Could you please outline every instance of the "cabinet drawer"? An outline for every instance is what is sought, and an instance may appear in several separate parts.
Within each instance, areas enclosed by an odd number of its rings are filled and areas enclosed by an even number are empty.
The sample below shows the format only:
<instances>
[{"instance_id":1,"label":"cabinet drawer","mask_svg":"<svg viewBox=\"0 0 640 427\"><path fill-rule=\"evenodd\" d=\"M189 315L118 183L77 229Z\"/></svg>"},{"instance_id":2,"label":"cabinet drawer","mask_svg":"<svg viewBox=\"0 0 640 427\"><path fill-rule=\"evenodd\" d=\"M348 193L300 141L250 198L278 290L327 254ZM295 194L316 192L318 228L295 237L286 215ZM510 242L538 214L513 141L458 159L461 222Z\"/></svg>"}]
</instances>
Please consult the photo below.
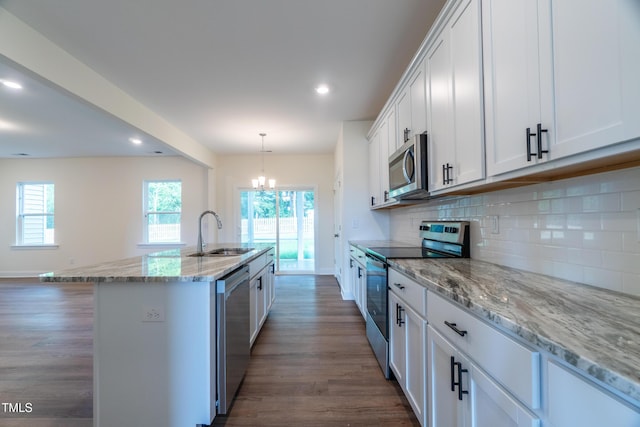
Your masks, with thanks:
<instances>
[{"instance_id":1,"label":"cabinet drawer","mask_svg":"<svg viewBox=\"0 0 640 427\"><path fill-rule=\"evenodd\" d=\"M250 274L250 278L252 278L262 270L265 265L266 265L268 260L267 253L264 253L252 261L250 262L249 266ZM271 258L269 258L270 262Z\"/></svg>"},{"instance_id":2,"label":"cabinet drawer","mask_svg":"<svg viewBox=\"0 0 640 427\"><path fill-rule=\"evenodd\" d=\"M427 293L426 288L399 272L389 267L388 272L388 282L389 288L409 305L422 317L426 317L427 307L426 298L427 300Z\"/></svg>"},{"instance_id":3,"label":"cabinet drawer","mask_svg":"<svg viewBox=\"0 0 640 427\"><path fill-rule=\"evenodd\" d=\"M353 245L351 245L350 248L350 256L363 265L366 263L365 255L364 251L360 249Z\"/></svg>"},{"instance_id":4,"label":"cabinet drawer","mask_svg":"<svg viewBox=\"0 0 640 427\"><path fill-rule=\"evenodd\" d=\"M540 405L540 354L528 348L435 293L429 292L427 303L428 320L431 325L438 330L457 347L466 354L503 386L532 409L537 409Z\"/></svg>"}]
</instances>

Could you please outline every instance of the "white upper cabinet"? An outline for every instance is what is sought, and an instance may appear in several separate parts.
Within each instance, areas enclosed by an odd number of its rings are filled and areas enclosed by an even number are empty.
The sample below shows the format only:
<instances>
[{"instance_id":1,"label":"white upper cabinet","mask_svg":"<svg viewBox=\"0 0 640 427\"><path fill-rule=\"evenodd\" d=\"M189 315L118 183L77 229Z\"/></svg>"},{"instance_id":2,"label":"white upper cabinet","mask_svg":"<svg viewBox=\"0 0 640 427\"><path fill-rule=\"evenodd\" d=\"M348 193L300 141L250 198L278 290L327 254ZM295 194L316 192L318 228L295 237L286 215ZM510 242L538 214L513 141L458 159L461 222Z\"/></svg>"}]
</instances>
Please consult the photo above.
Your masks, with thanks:
<instances>
[{"instance_id":1,"label":"white upper cabinet","mask_svg":"<svg viewBox=\"0 0 640 427\"><path fill-rule=\"evenodd\" d=\"M430 165L429 188L433 191L478 180L484 178L484 140L482 86L482 59L480 21L480 0L462 0L457 3L443 28L427 52L426 63L427 122L430 152Z\"/></svg>"},{"instance_id":2,"label":"white upper cabinet","mask_svg":"<svg viewBox=\"0 0 640 427\"><path fill-rule=\"evenodd\" d=\"M549 129L553 127L551 62L541 52L550 42L543 37L550 33L548 0L482 0L485 97L487 175L491 176L529 165L548 158L547 154L542 152L548 150L550 134ZM538 124L548 131L538 133ZM538 139L543 147L538 155Z\"/></svg>"},{"instance_id":3,"label":"white upper cabinet","mask_svg":"<svg viewBox=\"0 0 640 427\"><path fill-rule=\"evenodd\" d=\"M398 122L396 133L396 149L401 147L404 143L412 139L416 135L420 134L426 131L426 104L425 81L425 64L423 60L417 67L409 79L406 85L400 94L396 103L397 118Z\"/></svg>"},{"instance_id":4,"label":"white upper cabinet","mask_svg":"<svg viewBox=\"0 0 640 427\"><path fill-rule=\"evenodd\" d=\"M379 167L380 163L380 129L377 129L370 139L368 151L369 157L369 192L370 190L369 199L369 206L374 207L382 203L380 198L381 188L381 180Z\"/></svg>"},{"instance_id":5,"label":"white upper cabinet","mask_svg":"<svg viewBox=\"0 0 640 427\"><path fill-rule=\"evenodd\" d=\"M553 68L555 95L556 128L554 144L549 154L553 159L640 137L640 3L636 0L559 0L552 2Z\"/></svg>"},{"instance_id":6,"label":"white upper cabinet","mask_svg":"<svg viewBox=\"0 0 640 427\"><path fill-rule=\"evenodd\" d=\"M606 2L599 0L482 0L487 156L487 174L491 176L640 137L640 84L637 77L640 73L640 4L633 0L618 0Z\"/></svg>"}]
</instances>

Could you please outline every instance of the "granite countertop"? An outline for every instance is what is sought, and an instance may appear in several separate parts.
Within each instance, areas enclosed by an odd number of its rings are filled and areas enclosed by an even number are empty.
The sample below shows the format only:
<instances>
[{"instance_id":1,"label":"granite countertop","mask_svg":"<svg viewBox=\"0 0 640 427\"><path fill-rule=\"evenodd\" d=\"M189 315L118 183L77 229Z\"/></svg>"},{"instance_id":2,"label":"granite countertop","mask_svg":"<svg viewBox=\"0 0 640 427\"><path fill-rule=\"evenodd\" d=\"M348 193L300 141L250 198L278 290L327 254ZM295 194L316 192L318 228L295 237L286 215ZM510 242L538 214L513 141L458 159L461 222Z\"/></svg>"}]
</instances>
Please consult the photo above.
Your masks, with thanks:
<instances>
[{"instance_id":1,"label":"granite countertop","mask_svg":"<svg viewBox=\"0 0 640 427\"><path fill-rule=\"evenodd\" d=\"M40 276L40 280L44 282L91 282L95 283L124 282L148 282L152 283L179 282L210 282L218 279L231 272L241 265L246 264L269 250L273 246L269 244L251 244L252 250L243 255L220 257L191 257L196 251L195 247L160 251L140 256L82 267L46 273ZM248 244L230 243L208 244L206 250L225 248L248 247Z\"/></svg>"},{"instance_id":2,"label":"granite countertop","mask_svg":"<svg viewBox=\"0 0 640 427\"><path fill-rule=\"evenodd\" d=\"M558 357L589 376L599 380L632 399L640 406L640 298L624 294L538 274L471 259L390 259L389 265L411 277L431 291L460 304L473 313L498 327L520 337L534 347Z\"/></svg>"}]
</instances>

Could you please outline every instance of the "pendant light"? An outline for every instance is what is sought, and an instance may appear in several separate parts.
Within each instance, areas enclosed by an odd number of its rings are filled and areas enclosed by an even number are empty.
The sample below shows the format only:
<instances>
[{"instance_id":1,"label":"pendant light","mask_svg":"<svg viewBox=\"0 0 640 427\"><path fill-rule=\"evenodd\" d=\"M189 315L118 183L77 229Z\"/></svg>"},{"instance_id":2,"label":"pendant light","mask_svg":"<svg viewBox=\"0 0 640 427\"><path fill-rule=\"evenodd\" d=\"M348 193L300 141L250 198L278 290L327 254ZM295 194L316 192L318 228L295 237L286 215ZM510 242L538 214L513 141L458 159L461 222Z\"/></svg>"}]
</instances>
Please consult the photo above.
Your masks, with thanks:
<instances>
[{"instance_id":1,"label":"pendant light","mask_svg":"<svg viewBox=\"0 0 640 427\"><path fill-rule=\"evenodd\" d=\"M264 138L266 135L266 133L261 133L258 135L262 137L261 152L261 160L262 166L261 173L257 179L252 179L252 185L255 190L265 191L265 185L267 182L264 171L264 153L267 152L264 148ZM275 179L268 179L268 185L269 189L274 189L276 183Z\"/></svg>"}]
</instances>

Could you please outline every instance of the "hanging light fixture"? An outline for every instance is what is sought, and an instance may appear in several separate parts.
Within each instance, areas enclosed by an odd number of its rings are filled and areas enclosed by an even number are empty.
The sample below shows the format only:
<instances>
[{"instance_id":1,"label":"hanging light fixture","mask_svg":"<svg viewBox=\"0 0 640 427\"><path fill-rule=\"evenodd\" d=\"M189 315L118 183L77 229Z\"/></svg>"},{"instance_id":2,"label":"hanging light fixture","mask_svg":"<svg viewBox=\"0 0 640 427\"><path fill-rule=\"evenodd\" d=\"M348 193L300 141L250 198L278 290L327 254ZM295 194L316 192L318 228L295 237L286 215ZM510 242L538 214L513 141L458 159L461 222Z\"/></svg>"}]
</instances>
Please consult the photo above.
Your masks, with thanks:
<instances>
[{"instance_id":1,"label":"hanging light fixture","mask_svg":"<svg viewBox=\"0 0 640 427\"><path fill-rule=\"evenodd\" d=\"M261 157L262 167L260 176L256 179L252 179L252 184L254 189L256 190L265 191L265 185L267 182L264 171L264 153L266 152L264 148L264 138L266 135L266 133L262 133L258 134L262 137L261 153ZM276 183L275 179L268 179L268 185L269 189L274 189Z\"/></svg>"}]
</instances>

